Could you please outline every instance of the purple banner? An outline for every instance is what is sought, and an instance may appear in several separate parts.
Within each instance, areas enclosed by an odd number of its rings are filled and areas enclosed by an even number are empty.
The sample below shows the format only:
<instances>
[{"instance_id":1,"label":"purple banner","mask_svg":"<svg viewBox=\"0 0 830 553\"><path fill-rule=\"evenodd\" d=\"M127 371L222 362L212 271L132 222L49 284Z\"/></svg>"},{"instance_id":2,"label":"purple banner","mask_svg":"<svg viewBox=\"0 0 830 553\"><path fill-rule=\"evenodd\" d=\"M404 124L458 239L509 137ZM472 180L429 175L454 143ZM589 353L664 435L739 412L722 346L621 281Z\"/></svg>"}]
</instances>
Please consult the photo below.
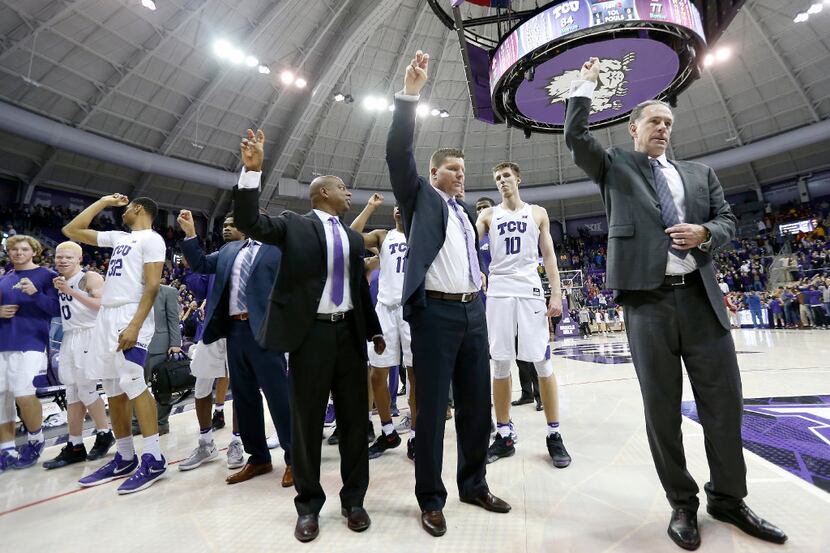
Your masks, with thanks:
<instances>
[{"instance_id":1,"label":"purple banner","mask_svg":"<svg viewBox=\"0 0 830 553\"><path fill-rule=\"evenodd\" d=\"M617 0L607 1L585 0L566 0L548 8L521 24L506 37L496 50L490 65L490 78L491 94L495 91L497 84L507 71L526 55L539 48L577 31L623 21L649 21L673 23L691 30L704 39L703 26L696 8L687 0ZM584 59L574 67L578 69Z\"/></svg>"},{"instance_id":2,"label":"purple banner","mask_svg":"<svg viewBox=\"0 0 830 553\"><path fill-rule=\"evenodd\" d=\"M656 97L671 84L677 74L679 63L677 52L659 41L641 38L626 38L587 44L571 49L537 66L534 81L522 81L516 93L516 105L522 114L536 121L558 125L564 125L565 102L570 95L570 82L578 77L580 67L589 57L594 56L600 58L600 82L594 93L589 122L596 123L628 112L640 102Z\"/></svg>"},{"instance_id":3,"label":"purple banner","mask_svg":"<svg viewBox=\"0 0 830 553\"><path fill-rule=\"evenodd\" d=\"M556 336L561 339L563 338L578 337L580 334L578 322L571 319L569 309L568 298L563 295L562 306L563 310L561 319L559 323L556 327Z\"/></svg>"}]
</instances>

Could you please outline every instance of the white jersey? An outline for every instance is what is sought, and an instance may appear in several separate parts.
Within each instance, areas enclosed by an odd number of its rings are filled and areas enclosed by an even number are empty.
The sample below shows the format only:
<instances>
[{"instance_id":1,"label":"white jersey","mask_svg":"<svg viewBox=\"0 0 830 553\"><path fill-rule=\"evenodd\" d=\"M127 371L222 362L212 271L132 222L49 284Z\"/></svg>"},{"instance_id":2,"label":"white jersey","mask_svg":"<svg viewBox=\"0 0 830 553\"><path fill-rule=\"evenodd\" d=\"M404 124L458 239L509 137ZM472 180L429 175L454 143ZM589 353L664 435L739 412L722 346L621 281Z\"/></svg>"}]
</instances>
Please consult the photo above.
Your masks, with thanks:
<instances>
[{"instance_id":1,"label":"white jersey","mask_svg":"<svg viewBox=\"0 0 830 553\"><path fill-rule=\"evenodd\" d=\"M63 329L65 333L80 329L94 328L97 315L97 310L93 310L89 308L72 296L59 292L60 307ZM80 271L66 281L70 288L86 294L86 290L81 290L80 284L86 275L86 271Z\"/></svg>"},{"instance_id":2,"label":"white jersey","mask_svg":"<svg viewBox=\"0 0 830 553\"><path fill-rule=\"evenodd\" d=\"M139 303L144 289L144 264L165 261L166 246L162 237L151 229L128 233L119 231L98 232L98 246L113 248L106 277L102 299L102 307L115 307L131 303Z\"/></svg>"},{"instance_id":3,"label":"white jersey","mask_svg":"<svg viewBox=\"0 0 830 553\"><path fill-rule=\"evenodd\" d=\"M544 298L544 293L538 269L538 253L539 229L533 218L532 204L526 204L516 212L510 212L504 209L501 204L493 207L489 231L491 261L489 268L488 288L486 293L488 297Z\"/></svg>"},{"instance_id":4,"label":"white jersey","mask_svg":"<svg viewBox=\"0 0 830 553\"><path fill-rule=\"evenodd\" d=\"M380 269L378 287L378 302L390 306L396 306L400 304L403 290L407 247L406 235L394 229L388 231L379 252L380 262Z\"/></svg>"}]
</instances>

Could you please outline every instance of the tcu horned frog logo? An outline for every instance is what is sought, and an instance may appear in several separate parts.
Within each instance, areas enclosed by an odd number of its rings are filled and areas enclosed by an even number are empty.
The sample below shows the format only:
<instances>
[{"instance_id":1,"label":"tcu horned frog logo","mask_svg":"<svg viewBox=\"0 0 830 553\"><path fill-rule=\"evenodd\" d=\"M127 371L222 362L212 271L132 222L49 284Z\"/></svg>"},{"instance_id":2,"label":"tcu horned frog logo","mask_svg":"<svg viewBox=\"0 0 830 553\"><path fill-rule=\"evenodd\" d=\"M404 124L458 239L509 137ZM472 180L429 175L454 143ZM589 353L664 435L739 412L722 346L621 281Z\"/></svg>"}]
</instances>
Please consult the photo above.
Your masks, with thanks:
<instances>
[{"instance_id":1,"label":"tcu horned frog logo","mask_svg":"<svg viewBox=\"0 0 830 553\"><path fill-rule=\"evenodd\" d=\"M627 87L626 74L630 69L630 65L636 58L635 52L630 52L620 59L610 58L600 58L600 66L599 81L593 97L591 108L591 115L609 109L619 110L622 108L622 102L613 98L627 95L628 91ZM551 105L560 102L564 103L569 94L571 81L579 77L579 69L572 69L552 77L549 84L545 88L551 99Z\"/></svg>"}]
</instances>

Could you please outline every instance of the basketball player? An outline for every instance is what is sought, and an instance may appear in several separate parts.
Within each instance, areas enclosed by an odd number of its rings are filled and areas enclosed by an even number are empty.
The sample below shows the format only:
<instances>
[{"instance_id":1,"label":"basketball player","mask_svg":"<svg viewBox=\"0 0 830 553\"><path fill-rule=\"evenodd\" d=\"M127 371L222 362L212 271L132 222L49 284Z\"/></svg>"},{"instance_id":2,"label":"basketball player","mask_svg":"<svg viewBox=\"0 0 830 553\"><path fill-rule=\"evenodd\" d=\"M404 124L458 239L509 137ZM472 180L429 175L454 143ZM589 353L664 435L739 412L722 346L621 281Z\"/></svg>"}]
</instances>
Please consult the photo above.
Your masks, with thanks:
<instances>
[{"instance_id":1,"label":"basketball player","mask_svg":"<svg viewBox=\"0 0 830 553\"><path fill-rule=\"evenodd\" d=\"M571 461L560 436L557 385L550 356L548 318L561 315L562 305L559 276L547 212L543 207L524 203L519 196L520 169L514 162L503 162L493 168L494 179L502 199L500 204L481 211L476 222L479 235L489 235L491 262L486 306L490 353L494 366L493 393L498 433L488 451L488 463L515 454L514 440L511 436L510 417L510 384L511 362L516 359L533 362L538 374L548 433L546 441L549 454L557 468L567 467ZM544 292L537 267L540 249L551 289L549 304L545 309Z\"/></svg>"},{"instance_id":2,"label":"basketball player","mask_svg":"<svg viewBox=\"0 0 830 553\"><path fill-rule=\"evenodd\" d=\"M393 212L396 228L389 230L379 229L363 234L365 247L378 250L380 267L376 311L387 346L382 354L377 354L368 347L372 389L382 427L382 433L369 448L369 458L373 459L382 455L384 451L398 446L402 442L393 423L391 408L391 397L388 383L390 367L399 364L402 354L410 384L409 402L410 406L410 436L407 443L407 457L414 459L415 415L416 409L414 372L412 368L411 339L409 325L403 318L401 302L407 249L407 245L399 210L396 205ZM351 224L352 229L361 233L372 212L383 203L383 195L373 194L366 207Z\"/></svg>"},{"instance_id":3,"label":"basketball player","mask_svg":"<svg viewBox=\"0 0 830 553\"><path fill-rule=\"evenodd\" d=\"M147 348L155 330L153 304L159 289L166 249L163 238L152 230L152 224L158 210L156 203L148 198L137 198L132 201L118 193L103 197L84 210L63 228L63 233L72 240L96 246L112 248L99 312L86 359L87 378L101 378L107 396L117 452L114 459L93 473L79 480L80 486L89 487L130 476L118 489L119 494L135 493L149 487L166 474L167 464L160 450L156 404L146 385L143 368L147 355ZM94 219L105 208L126 206L122 219L131 232L112 231L100 232L88 228ZM131 430L131 409L135 412L144 440L144 449L140 464L135 452Z\"/></svg>"},{"instance_id":4,"label":"basketball player","mask_svg":"<svg viewBox=\"0 0 830 553\"><path fill-rule=\"evenodd\" d=\"M6 248L14 269L0 277L0 474L9 468L22 469L36 464L44 447L44 439L42 431L42 408L33 383L34 377L45 371L47 364L46 351L48 344L51 319L59 314L59 306L57 292L52 284L52 279L58 275L49 269L37 266L32 260L42 252L42 246L36 239L26 235L14 235L7 239ZM20 410L20 416L29 434L27 442L17 451L14 440L15 402Z\"/></svg>"},{"instance_id":5,"label":"basketball player","mask_svg":"<svg viewBox=\"0 0 830 553\"><path fill-rule=\"evenodd\" d=\"M116 441L109 428L103 401L96 391L97 382L87 378L85 372L85 359L101 302L104 280L97 272L81 270L82 252L81 246L74 242L67 241L58 245L55 251L55 265L59 275L52 281L58 292L63 332L59 361L59 377L66 389L66 396L69 437L66 445L55 458L42 464L45 469L53 469L88 460L95 460L104 456ZM82 437L84 417L88 411L96 426L96 439L94 445L88 456Z\"/></svg>"}]
</instances>

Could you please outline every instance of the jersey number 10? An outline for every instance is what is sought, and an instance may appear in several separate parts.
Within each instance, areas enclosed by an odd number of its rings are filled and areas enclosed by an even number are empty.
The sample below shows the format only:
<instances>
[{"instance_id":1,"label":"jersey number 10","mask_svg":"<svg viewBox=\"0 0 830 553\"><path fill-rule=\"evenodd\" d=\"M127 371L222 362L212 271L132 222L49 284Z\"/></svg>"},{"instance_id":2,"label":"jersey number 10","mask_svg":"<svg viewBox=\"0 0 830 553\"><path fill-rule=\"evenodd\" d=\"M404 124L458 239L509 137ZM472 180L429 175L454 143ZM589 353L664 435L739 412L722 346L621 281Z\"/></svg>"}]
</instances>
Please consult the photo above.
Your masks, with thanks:
<instances>
[{"instance_id":1,"label":"jersey number 10","mask_svg":"<svg viewBox=\"0 0 830 553\"><path fill-rule=\"evenodd\" d=\"M515 236L513 237L504 237L505 245L505 255L518 254L521 249L521 236Z\"/></svg>"}]
</instances>

